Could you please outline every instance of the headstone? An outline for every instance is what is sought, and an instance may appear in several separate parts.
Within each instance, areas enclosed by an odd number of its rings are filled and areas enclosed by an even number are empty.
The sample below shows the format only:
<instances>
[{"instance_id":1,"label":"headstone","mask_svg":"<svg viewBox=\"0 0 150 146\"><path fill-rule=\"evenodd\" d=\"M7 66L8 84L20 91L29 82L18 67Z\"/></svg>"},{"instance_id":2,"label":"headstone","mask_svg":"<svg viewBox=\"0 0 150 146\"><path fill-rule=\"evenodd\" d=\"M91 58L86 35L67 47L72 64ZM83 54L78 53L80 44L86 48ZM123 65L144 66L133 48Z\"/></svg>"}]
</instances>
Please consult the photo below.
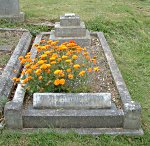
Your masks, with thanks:
<instances>
[{"instance_id":1,"label":"headstone","mask_svg":"<svg viewBox=\"0 0 150 146\"><path fill-rule=\"evenodd\" d=\"M10 19L14 21L24 21L24 13L22 12L20 12L19 1L20 0L0 0L0 19L3 18Z\"/></svg>"},{"instance_id":2,"label":"headstone","mask_svg":"<svg viewBox=\"0 0 150 146\"><path fill-rule=\"evenodd\" d=\"M75 13L68 13L63 16L60 16L60 22L56 22L55 25L55 29L51 31L50 39L56 41L54 40L59 40L60 44L67 41L73 40L79 45L83 47L88 46L92 45L91 44L91 39L89 31L86 28L84 22L82 22L81 23L80 18L79 16L74 14Z\"/></svg>"}]
</instances>

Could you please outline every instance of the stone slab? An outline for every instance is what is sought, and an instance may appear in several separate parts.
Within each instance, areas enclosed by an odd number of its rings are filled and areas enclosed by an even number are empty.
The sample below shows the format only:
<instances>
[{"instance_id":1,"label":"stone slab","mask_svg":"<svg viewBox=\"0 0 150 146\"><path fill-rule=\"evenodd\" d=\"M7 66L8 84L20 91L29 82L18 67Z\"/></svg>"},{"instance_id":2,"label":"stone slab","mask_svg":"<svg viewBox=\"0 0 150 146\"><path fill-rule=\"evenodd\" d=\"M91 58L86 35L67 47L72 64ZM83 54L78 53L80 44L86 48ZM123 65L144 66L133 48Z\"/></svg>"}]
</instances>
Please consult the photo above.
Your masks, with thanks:
<instances>
[{"instance_id":1,"label":"stone slab","mask_svg":"<svg viewBox=\"0 0 150 146\"><path fill-rule=\"evenodd\" d=\"M30 108L29 108L23 111L23 127L26 128L82 128L119 128L123 126L123 111L121 110L110 109L88 110L63 110L45 109L41 110Z\"/></svg>"},{"instance_id":2,"label":"stone slab","mask_svg":"<svg viewBox=\"0 0 150 146\"><path fill-rule=\"evenodd\" d=\"M34 93L33 98L33 107L36 108L41 108L58 109L62 108L63 109L94 109L107 108L111 108L111 94L109 93Z\"/></svg>"},{"instance_id":3,"label":"stone slab","mask_svg":"<svg viewBox=\"0 0 150 146\"><path fill-rule=\"evenodd\" d=\"M74 13L72 14L65 14L64 16L60 16L60 25L63 26L80 26L80 17L74 14Z\"/></svg>"},{"instance_id":4,"label":"stone slab","mask_svg":"<svg viewBox=\"0 0 150 146\"><path fill-rule=\"evenodd\" d=\"M64 26L62 26L61 27L60 22L56 22L55 25L55 36L58 37L82 37L86 36L86 28L84 22L83 22L78 26L66 26L68 27Z\"/></svg>"},{"instance_id":5,"label":"stone slab","mask_svg":"<svg viewBox=\"0 0 150 146\"><path fill-rule=\"evenodd\" d=\"M79 45L82 47L90 46L91 44L91 39L90 34L88 30L86 30L86 36L84 37L64 37L66 38L62 37L57 37L55 36L55 32L53 31L51 31L50 40L56 41L59 40L59 45L62 43L67 41L68 42L71 40L73 40Z\"/></svg>"}]
</instances>

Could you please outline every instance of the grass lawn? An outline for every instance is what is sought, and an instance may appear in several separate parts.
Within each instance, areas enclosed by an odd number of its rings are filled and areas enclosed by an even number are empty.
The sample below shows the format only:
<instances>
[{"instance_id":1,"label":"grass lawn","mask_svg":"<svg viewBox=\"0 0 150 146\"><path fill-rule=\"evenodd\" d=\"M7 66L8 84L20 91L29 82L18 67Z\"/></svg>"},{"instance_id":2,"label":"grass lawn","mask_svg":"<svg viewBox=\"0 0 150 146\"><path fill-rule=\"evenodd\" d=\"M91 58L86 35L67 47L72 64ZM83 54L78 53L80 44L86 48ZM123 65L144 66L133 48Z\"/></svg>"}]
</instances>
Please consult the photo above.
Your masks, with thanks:
<instances>
[{"instance_id":1,"label":"grass lawn","mask_svg":"<svg viewBox=\"0 0 150 146\"><path fill-rule=\"evenodd\" d=\"M142 106L142 127L145 133L144 136L110 136L106 135L94 136L83 136L72 133L67 134L47 133L43 133L39 132L31 134L21 134L18 132L13 133L8 131L4 131L0 138L0 145L13 145L48 145L52 146L58 145L63 146L81 146L86 145L119 146L131 146L129 145L150 146L150 0L20 0L21 6L22 11L26 13L27 22L55 21L59 19L59 15L63 14L66 12L74 12L80 15L81 19L85 21L88 28L93 31L102 31L104 32L116 60L119 66L121 72L129 90L133 100L140 102ZM6 21L0 21L0 27L20 27L27 28L31 30L33 34L37 33L39 31L45 31L49 29L46 27L34 27L31 25L19 23L17 24L13 23L9 23Z\"/></svg>"}]
</instances>

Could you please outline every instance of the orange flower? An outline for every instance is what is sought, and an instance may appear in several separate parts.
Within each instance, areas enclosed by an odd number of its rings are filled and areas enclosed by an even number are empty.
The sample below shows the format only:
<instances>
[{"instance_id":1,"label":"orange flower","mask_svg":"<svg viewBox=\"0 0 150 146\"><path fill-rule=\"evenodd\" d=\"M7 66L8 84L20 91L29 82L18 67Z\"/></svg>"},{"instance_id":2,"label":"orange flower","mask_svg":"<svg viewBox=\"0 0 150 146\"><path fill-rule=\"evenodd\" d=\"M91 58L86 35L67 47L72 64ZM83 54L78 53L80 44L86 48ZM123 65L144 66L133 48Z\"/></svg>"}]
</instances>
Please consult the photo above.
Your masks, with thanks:
<instances>
[{"instance_id":1,"label":"orange flower","mask_svg":"<svg viewBox=\"0 0 150 146\"><path fill-rule=\"evenodd\" d=\"M50 51L46 51L45 53L46 55L50 55L52 53Z\"/></svg>"},{"instance_id":2,"label":"orange flower","mask_svg":"<svg viewBox=\"0 0 150 146\"><path fill-rule=\"evenodd\" d=\"M49 75L50 71L49 69L45 71L47 72L45 73L48 73Z\"/></svg>"},{"instance_id":3,"label":"orange flower","mask_svg":"<svg viewBox=\"0 0 150 146\"><path fill-rule=\"evenodd\" d=\"M28 68L30 67L30 64L26 64L25 67Z\"/></svg>"},{"instance_id":4,"label":"orange flower","mask_svg":"<svg viewBox=\"0 0 150 146\"><path fill-rule=\"evenodd\" d=\"M65 79L60 79L59 82L59 84L64 85L65 83Z\"/></svg>"},{"instance_id":5,"label":"orange flower","mask_svg":"<svg viewBox=\"0 0 150 146\"><path fill-rule=\"evenodd\" d=\"M51 63L52 65L57 63L55 62L57 61L52 61Z\"/></svg>"},{"instance_id":6,"label":"orange flower","mask_svg":"<svg viewBox=\"0 0 150 146\"><path fill-rule=\"evenodd\" d=\"M63 54L62 59L67 59L69 57L65 55L64 56Z\"/></svg>"},{"instance_id":7,"label":"orange flower","mask_svg":"<svg viewBox=\"0 0 150 146\"><path fill-rule=\"evenodd\" d=\"M27 74L31 74L32 73L32 69L27 69L25 73Z\"/></svg>"},{"instance_id":8,"label":"orange flower","mask_svg":"<svg viewBox=\"0 0 150 146\"><path fill-rule=\"evenodd\" d=\"M89 73L92 72L92 68L88 68L88 71Z\"/></svg>"},{"instance_id":9,"label":"orange flower","mask_svg":"<svg viewBox=\"0 0 150 146\"><path fill-rule=\"evenodd\" d=\"M43 39L39 42L42 43L43 43L47 41Z\"/></svg>"},{"instance_id":10,"label":"orange flower","mask_svg":"<svg viewBox=\"0 0 150 146\"><path fill-rule=\"evenodd\" d=\"M59 79L57 79L54 81L54 85L58 86L60 83Z\"/></svg>"},{"instance_id":11,"label":"orange flower","mask_svg":"<svg viewBox=\"0 0 150 146\"><path fill-rule=\"evenodd\" d=\"M36 75L40 75L42 71L41 69L38 69L35 71Z\"/></svg>"},{"instance_id":12,"label":"orange flower","mask_svg":"<svg viewBox=\"0 0 150 146\"><path fill-rule=\"evenodd\" d=\"M73 54L72 59L76 60L78 57L77 55L74 55Z\"/></svg>"},{"instance_id":13,"label":"orange flower","mask_svg":"<svg viewBox=\"0 0 150 146\"><path fill-rule=\"evenodd\" d=\"M80 67L80 65L79 64L75 64L73 67L76 69L79 69Z\"/></svg>"},{"instance_id":14,"label":"orange flower","mask_svg":"<svg viewBox=\"0 0 150 146\"><path fill-rule=\"evenodd\" d=\"M38 79L41 80L44 78L41 76L39 76Z\"/></svg>"},{"instance_id":15,"label":"orange flower","mask_svg":"<svg viewBox=\"0 0 150 146\"><path fill-rule=\"evenodd\" d=\"M44 64L40 66L40 69L47 69L47 66L48 65Z\"/></svg>"},{"instance_id":16,"label":"orange flower","mask_svg":"<svg viewBox=\"0 0 150 146\"><path fill-rule=\"evenodd\" d=\"M95 72L99 71L99 67L95 67L94 70Z\"/></svg>"},{"instance_id":17,"label":"orange flower","mask_svg":"<svg viewBox=\"0 0 150 146\"><path fill-rule=\"evenodd\" d=\"M42 59L46 58L47 56L47 54L43 54L39 57Z\"/></svg>"},{"instance_id":18,"label":"orange flower","mask_svg":"<svg viewBox=\"0 0 150 146\"><path fill-rule=\"evenodd\" d=\"M58 58L58 62L59 62L63 59L60 58Z\"/></svg>"},{"instance_id":19,"label":"orange flower","mask_svg":"<svg viewBox=\"0 0 150 146\"><path fill-rule=\"evenodd\" d=\"M24 69L21 74L22 75L26 74L25 73Z\"/></svg>"},{"instance_id":20,"label":"orange flower","mask_svg":"<svg viewBox=\"0 0 150 146\"><path fill-rule=\"evenodd\" d=\"M19 56L21 57L17 58L21 61L23 58L23 56Z\"/></svg>"},{"instance_id":21,"label":"orange flower","mask_svg":"<svg viewBox=\"0 0 150 146\"><path fill-rule=\"evenodd\" d=\"M23 82L21 83L26 84L28 82L28 78L27 78L21 81Z\"/></svg>"},{"instance_id":22,"label":"orange flower","mask_svg":"<svg viewBox=\"0 0 150 146\"><path fill-rule=\"evenodd\" d=\"M19 82L20 80L20 78L13 77L15 78L11 79L16 82Z\"/></svg>"},{"instance_id":23,"label":"orange flower","mask_svg":"<svg viewBox=\"0 0 150 146\"><path fill-rule=\"evenodd\" d=\"M79 74L79 76L84 76L85 72L86 71L81 71Z\"/></svg>"},{"instance_id":24,"label":"orange flower","mask_svg":"<svg viewBox=\"0 0 150 146\"><path fill-rule=\"evenodd\" d=\"M37 63L41 65L42 64L44 64L44 61L42 60L38 61Z\"/></svg>"},{"instance_id":25,"label":"orange flower","mask_svg":"<svg viewBox=\"0 0 150 146\"><path fill-rule=\"evenodd\" d=\"M89 53L88 52L84 52L83 55L87 56Z\"/></svg>"},{"instance_id":26,"label":"orange flower","mask_svg":"<svg viewBox=\"0 0 150 146\"><path fill-rule=\"evenodd\" d=\"M98 57L96 56L92 57L95 59Z\"/></svg>"},{"instance_id":27,"label":"orange flower","mask_svg":"<svg viewBox=\"0 0 150 146\"><path fill-rule=\"evenodd\" d=\"M72 74L68 74L68 77L69 79L73 79L73 75Z\"/></svg>"},{"instance_id":28,"label":"orange flower","mask_svg":"<svg viewBox=\"0 0 150 146\"><path fill-rule=\"evenodd\" d=\"M55 53L51 56L57 58L58 56L59 55Z\"/></svg>"},{"instance_id":29,"label":"orange flower","mask_svg":"<svg viewBox=\"0 0 150 146\"><path fill-rule=\"evenodd\" d=\"M87 55L85 58L88 60L90 60L90 56Z\"/></svg>"},{"instance_id":30,"label":"orange flower","mask_svg":"<svg viewBox=\"0 0 150 146\"><path fill-rule=\"evenodd\" d=\"M55 70L54 73L56 75L60 74L61 71L62 73L62 70Z\"/></svg>"},{"instance_id":31,"label":"orange flower","mask_svg":"<svg viewBox=\"0 0 150 146\"><path fill-rule=\"evenodd\" d=\"M68 73L72 71L71 70L70 68L68 69L67 70Z\"/></svg>"},{"instance_id":32,"label":"orange flower","mask_svg":"<svg viewBox=\"0 0 150 146\"><path fill-rule=\"evenodd\" d=\"M36 47L40 46L37 44L32 45L35 47Z\"/></svg>"},{"instance_id":33,"label":"orange flower","mask_svg":"<svg viewBox=\"0 0 150 146\"><path fill-rule=\"evenodd\" d=\"M50 61L52 61L56 60L56 57L52 57L51 56Z\"/></svg>"},{"instance_id":34,"label":"orange flower","mask_svg":"<svg viewBox=\"0 0 150 146\"><path fill-rule=\"evenodd\" d=\"M69 59L64 62L68 63L71 63L71 59Z\"/></svg>"},{"instance_id":35,"label":"orange flower","mask_svg":"<svg viewBox=\"0 0 150 146\"><path fill-rule=\"evenodd\" d=\"M22 59L20 63L21 64L22 64L26 63L26 59Z\"/></svg>"},{"instance_id":36,"label":"orange flower","mask_svg":"<svg viewBox=\"0 0 150 146\"><path fill-rule=\"evenodd\" d=\"M32 76L28 76L28 80L31 80L32 78Z\"/></svg>"},{"instance_id":37,"label":"orange flower","mask_svg":"<svg viewBox=\"0 0 150 146\"><path fill-rule=\"evenodd\" d=\"M35 70L37 67L38 66L35 65L31 66L31 69Z\"/></svg>"}]
</instances>

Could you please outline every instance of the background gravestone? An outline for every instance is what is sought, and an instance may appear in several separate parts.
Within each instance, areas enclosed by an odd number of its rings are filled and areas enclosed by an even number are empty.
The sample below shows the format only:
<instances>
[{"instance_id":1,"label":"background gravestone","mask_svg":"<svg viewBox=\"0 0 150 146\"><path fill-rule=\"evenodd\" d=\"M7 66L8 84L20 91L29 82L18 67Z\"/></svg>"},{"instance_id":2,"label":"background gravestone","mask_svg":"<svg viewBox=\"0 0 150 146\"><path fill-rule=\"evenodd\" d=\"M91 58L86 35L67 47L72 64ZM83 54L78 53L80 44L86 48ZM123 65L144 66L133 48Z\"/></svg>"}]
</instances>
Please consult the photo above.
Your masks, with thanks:
<instances>
[{"instance_id":1,"label":"background gravestone","mask_svg":"<svg viewBox=\"0 0 150 146\"><path fill-rule=\"evenodd\" d=\"M0 19L3 18L10 19L14 21L24 21L24 13L22 12L20 12L19 1L20 0L0 0Z\"/></svg>"}]
</instances>

